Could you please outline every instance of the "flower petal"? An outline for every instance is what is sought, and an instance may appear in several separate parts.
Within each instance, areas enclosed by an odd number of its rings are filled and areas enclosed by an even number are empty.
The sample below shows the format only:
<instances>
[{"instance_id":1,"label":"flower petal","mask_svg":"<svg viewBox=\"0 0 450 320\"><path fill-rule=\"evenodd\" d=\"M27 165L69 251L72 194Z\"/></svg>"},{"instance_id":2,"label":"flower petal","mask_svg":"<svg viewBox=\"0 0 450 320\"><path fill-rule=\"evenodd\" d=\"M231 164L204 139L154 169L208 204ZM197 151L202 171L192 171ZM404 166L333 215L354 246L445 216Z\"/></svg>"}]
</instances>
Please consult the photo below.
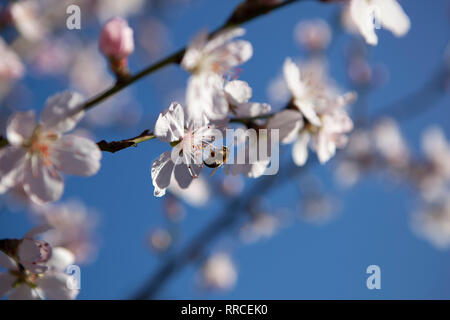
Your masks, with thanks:
<instances>
[{"instance_id":1,"label":"flower petal","mask_svg":"<svg viewBox=\"0 0 450 320\"><path fill-rule=\"evenodd\" d=\"M395 0L377 0L372 3L377 9L378 14L377 18L379 19L382 26L391 31L395 36L400 37L405 35L409 31L411 24L410 20L408 16L404 11L399 3Z\"/></svg>"},{"instance_id":2,"label":"flower petal","mask_svg":"<svg viewBox=\"0 0 450 320\"><path fill-rule=\"evenodd\" d=\"M36 281L36 285L37 284L45 299L58 300L70 300L74 299L78 294L79 290L71 290L67 284L70 279L70 276L66 274L61 272L56 273L48 274L41 278Z\"/></svg>"},{"instance_id":3,"label":"flower petal","mask_svg":"<svg viewBox=\"0 0 450 320\"><path fill-rule=\"evenodd\" d=\"M246 33L244 28L236 27L238 28L229 28L222 31L215 35L206 45L204 49L206 52L210 52L222 46L227 42L232 39L235 38L242 36Z\"/></svg>"},{"instance_id":4,"label":"flower petal","mask_svg":"<svg viewBox=\"0 0 450 320\"><path fill-rule=\"evenodd\" d=\"M54 247L52 256L50 259L47 263L48 266L52 269L63 271L70 265L74 264L75 262L75 255L69 250L65 248L61 247Z\"/></svg>"},{"instance_id":5,"label":"flower petal","mask_svg":"<svg viewBox=\"0 0 450 320\"><path fill-rule=\"evenodd\" d=\"M301 113L295 110L284 110L274 115L268 122L268 128L273 129L279 129L279 138L282 143L287 144L293 142L297 136L298 132L303 125Z\"/></svg>"},{"instance_id":6,"label":"flower petal","mask_svg":"<svg viewBox=\"0 0 450 320\"><path fill-rule=\"evenodd\" d=\"M373 22L373 10L368 2L369 1L365 1L357 0L359 1L352 0L350 3L350 11L351 17L358 29L361 34L365 39L368 44L375 45L378 43L378 39L376 34L375 34Z\"/></svg>"},{"instance_id":7,"label":"flower petal","mask_svg":"<svg viewBox=\"0 0 450 320\"><path fill-rule=\"evenodd\" d=\"M228 100L230 104L236 106L239 104L247 103L251 97L252 95L252 90L250 86L249 86L247 82L239 80L235 80L227 83L224 89Z\"/></svg>"},{"instance_id":8,"label":"flower petal","mask_svg":"<svg viewBox=\"0 0 450 320\"><path fill-rule=\"evenodd\" d=\"M12 146L3 148L0 152L0 194L5 192L19 183L23 176L23 170L25 166L26 153L25 149Z\"/></svg>"},{"instance_id":9,"label":"flower petal","mask_svg":"<svg viewBox=\"0 0 450 320\"><path fill-rule=\"evenodd\" d=\"M13 285L16 280L16 278L10 274L8 273L0 273L0 298L6 295L13 287Z\"/></svg>"},{"instance_id":10,"label":"flower petal","mask_svg":"<svg viewBox=\"0 0 450 320\"><path fill-rule=\"evenodd\" d=\"M44 164L41 159L35 157L30 159L25 167L23 186L26 193L27 193L31 200L39 204L45 203L58 200L63 193L64 185L62 178L58 172L53 168Z\"/></svg>"},{"instance_id":11,"label":"flower petal","mask_svg":"<svg viewBox=\"0 0 450 320\"><path fill-rule=\"evenodd\" d=\"M155 196L160 197L164 195L166 191L166 189L170 184L172 174L174 167L174 163L171 158L171 152L167 151L160 155L158 159L153 162L151 170L151 175L153 184L155 189L154 194Z\"/></svg>"},{"instance_id":12,"label":"flower petal","mask_svg":"<svg viewBox=\"0 0 450 320\"><path fill-rule=\"evenodd\" d=\"M221 73L226 72L233 68L246 62L252 57L253 53L253 48L250 42L243 40L238 40L226 44L222 47L217 49L211 54L211 58L219 65L223 67L222 68Z\"/></svg>"},{"instance_id":13,"label":"flower petal","mask_svg":"<svg viewBox=\"0 0 450 320\"><path fill-rule=\"evenodd\" d=\"M301 75L299 67L290 59L292 58L286 58L283 66L283 70L284 78L289 89L291 93L294 98L300 98L303 96L306 89L304 85L301 80Z\"/></svg>"},{"instance_id":14,"label":"flower petal","mask_svg":"<svg viewBox=\"0 0 450 320\"><path fill-rule=\"evenodd\" d=\"M201 59L203 54L203 50L208 40L208 34L206 31L202 31L192 41L187 48L182 60L181 65L184 69L188 70L192 70L196 68Z\"/></svg>"},{"instance_id":15,"label":"flower petal","mask_svg":"<svg viewBox=\"0 0 450 320\"><path fill-rule=\"evenodd\" d=\"M25 284L23 284L13 290L9 296L10 301L11 300L39 300L41 299L36 290L32 288Z\"/></svg>"},{"instance_id":16,"label":"flower petal","mask_svg":"<svg viewBox=\"0 0 450 320\"><path fill-rule=\"evenodd\" d=\"M294 144L292 151L292 155L294 163L298 166L302 166L306 163L308 156L308 144L310 140L310 136L309 132L305 131L301 132L298 138Z\"/></svg>"},{"instance_id":17,"label":"flower petal","mask_svg":"<svg viewBox=\"0 0 450 320\"><path fill-rule=\"evenodd\" d=\"M51 154L52 162L57 169L70 174L84 176L90 176L96 174L100 168L100 161L102 157L102 153L96 143L87 138L69 134L63 136L52 145L52 150Z\"/></svg>"},{"instance_id":18,"label":"flower petal","mask_svg":"<svg viewBox=\"0 0 450 320\"><path fill-rule=\"evenodd\" d=\"M46 105L41 114L41 122L45 129L54 131L60 133L67 132L73 129L83 116L84 110L73 113L79 108L83 101L83 98L80 94L68 91L53 95L47 100Z\"/></svg>"},{"instance_id":19,"label":"flower petal","mask_svg":"<svg viewBox=\"0 0 450 320\"><path fill-rule=\"evenodd\" d=\"M258 103L248 102L250 103L246 103L238 105L235 110L235 115L238 117L254 117L266 114L270 112L272 107L268 104L264 103Z\"/></svg>"},{"instance_id":20,"label":"flower petal","mask_svg":"<svg viewBox=\"0 0 450 320\"><path fill-rule=\"evenodd\" d=\"M0 267L5 269L8 270L17 270L18 268L17 263L9 256L4 253L4 252L0 250Z\"/></svg>"},{"instance_id":21,"label":"flower petal","mask_svg":"<svg viewBox=\"0 0 450 320\"><path fill-rule=\"evenodd\" d=\"M182 163L175 166L174 175L177 182L180 187L180 188L185 189L189 187L189 186L192 182L194 178L191 173L192 172L197 177L200 171L200 167L198 165L192 164L187 164L189 165Z\"/></svg>"},{"instance_id":22,"label":"flower petal","mask_svg":"<svg viewBox=\"0 0 450 320\"><path fill-rule=\"evenodd\" d=\"M294 100L294 104L298 107L300 111L309 122L315 126L321 126L321 121L314 109L314 105L308 101L306 101Z\"/></svg>"},{"instance_id":23,"label":"flower petal","mask_svg":"<svg viewBox=\"0 0 450 320\"><path fill-rule=\"evenodd\" d=\"M159 139L164 142L169 142L178 141L184 134L184 111L181 105L177 102L173 102L168 109L163 111L159 116L155 125L154 132L155 136Z\"/></svg>"},{"instance_id":24,"label":"flower petal","mask_svg":"<svg viewBox=\"0 0 450 320\"><path fill-rule=\"evenodd\" d=\"M9 120L6 130L6 135L9 143L14 146L22 146L32 136L36 126L35 114L34 111L28 111L26 112L18 112L13 115Z\"/></svg>"}]
</instances>

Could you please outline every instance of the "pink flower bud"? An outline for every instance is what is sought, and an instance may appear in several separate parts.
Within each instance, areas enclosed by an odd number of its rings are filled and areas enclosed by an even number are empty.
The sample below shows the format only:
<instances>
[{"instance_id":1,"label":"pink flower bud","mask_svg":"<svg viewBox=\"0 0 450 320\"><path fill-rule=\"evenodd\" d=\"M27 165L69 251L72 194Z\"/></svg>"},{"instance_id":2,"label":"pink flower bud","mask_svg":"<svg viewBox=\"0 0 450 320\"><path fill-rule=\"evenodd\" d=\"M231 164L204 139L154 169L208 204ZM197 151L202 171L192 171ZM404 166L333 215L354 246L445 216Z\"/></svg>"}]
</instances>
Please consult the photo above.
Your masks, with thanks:
<instances>
[{"instance_id":1,"label":"pink flower bud","mask_svg":"<svg viewBox=\"0 0 450 320\"><path fill-rule=\"evenodd\" d=\"M99 43L101 52L111 59L121 60L126 58L134 51L134 47L133 30L129 27L128 22L121 18L117 17L106 22L101 31Z\"/></svg>"}]
</instances>

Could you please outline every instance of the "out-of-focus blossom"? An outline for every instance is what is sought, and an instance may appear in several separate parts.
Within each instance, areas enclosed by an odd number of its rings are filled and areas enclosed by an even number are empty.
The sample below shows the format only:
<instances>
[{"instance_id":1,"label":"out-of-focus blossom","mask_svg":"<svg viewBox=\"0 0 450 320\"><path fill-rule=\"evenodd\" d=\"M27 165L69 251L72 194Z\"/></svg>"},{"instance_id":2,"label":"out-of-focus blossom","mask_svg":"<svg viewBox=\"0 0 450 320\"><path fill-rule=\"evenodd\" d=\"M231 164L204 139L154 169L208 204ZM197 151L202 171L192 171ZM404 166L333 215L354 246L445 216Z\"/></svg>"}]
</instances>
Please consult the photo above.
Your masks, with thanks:
<instances>
[{"instance_id":1,"label":"out-of-focus blossom","mask_svg":"<svg viewBox=\"0 0 450 320\"><path fill-rule=\"evenodd\" d=\"M142 23L139 27L140 30L145 30L146 31L140 34L138 40L140 44L152 58L160 57L164 53L172 46L170 31L168 27L160 20L154 17L152 17L142 22Z\"/></svg>"},{"instance_id":2,"label":"out-of-focus blossom","mask_svg":"<svg viewBox=\"0 0 450 320\"><path fill-rule=\"evenodd\" d=\"M35 236L44 231L49 227L44 225L31 230L27 234L23 239L17 240L4 239L11 244L7 252L0 251L0 268L7 270L0 274L0 297L7 296L11 299L27 300L30 299L73 299L78 295L78 290L72 287L73 283L73 279L68 275L64 273L65 268L74 263L74 257L71 252L61 247L51 247L47 242L40 240L35 240Z\"/></svg>"},{"instance_id":3,"label":"out-of-focus blossom","mask_svg":"<svg viewBox=\"0 0 450 320\"><path fill-rule=\"evenodd\" d=\"M54 246L63 247L71 251L75 256L76 263L88 263L94 259L97 251L97 243L94 236L94 229L97 223L97 214L84 206L81 202L75 201L69 201L69 202L51 205L39 206L35 206L35 215L38 219L52 228L42 234L42 239Z\"/></svg>"},{"instance_id":4,"label":"out-of-focus blossom","mask_svg":"<svg viewBox=\"0 0 450 320\"><path fill-rule=\"evenodd\" d=\"M430 205L423 210L415 214L413 218L413 229L421 236L429 241L438 248L442 249L446 249L450 247L450 195L447 193L447 197L440 203Z\"/></svg>"},{"instance_id":5,"label":"out-of-focus blossom","mask_svg":"<svg viewBox=\"0 0 450 320\"><path fill-rule=\"evenodd\" d=\"M331 220L336 216L337 208L336 201L330 197L325 195L317 195L319 196L308 197L310 196L305 197L301 210L301 219L306 222L319 225L327 223Z\"/></svg>"},{"instance_id":6,"label":"out-of-focus blossom","mask_svg":"<svg viewBox=\"0 0 450 320\"><path fill-rule=\"evenodd\" d=\"M152 163L151 174L154 187L154 195L160 197L164 195L172 180L172 174L180 187L184 189L188 188L194 178L197 178L203 163L203 152L206 146L212 142L211 126L203 123L199 125L198 123L191 121L185 120L184 110L180 104L175 102L170 105L169 109L163 111L159 116L155 126L154 133L157 138L164 142L168 142L173 146L173 150L165 152L156 160Z\"/></svg>"},{"instance_id":7,"label":"out-of-focus blossom","mask_svg":"<svg viewBox=\"0 0 450 320\"><path fill-rule=\"evenodd\" d=\"M355 93L340 94L335 87L330 84L323 71L323 66L318 65L316 72L301 72L298 66L288 58L284 65L284 74L287 85L292 95L292 105L299 110L304 119L296 119L295 125L289 127L284 124L295 119L291 116L293 110L286 110L269 120L268 127L273 128L279 128L285 130L284 134L280 133L280 140L284 143L290 143L296 139L292 153L294 162L299 166L305 165L308 157L308 144L317 152L319 160L322 164L328 161L335 154L336 148L343 148L347 142L346 134L353 129L353 124L344 107L355 99ZM288 116L287 111L291 112Z\"/></svg>"},{"instance_id":8,"label":"out-of-focus blossom","mask_svg":"<svg viewBox=\"0 0 450 320\"><path fill-rule=\"evenodd\" d=\"M163 253L167 251L170 247L172 243L172 237L170 233L165 229L159 228L150 233L149 242L151 249L157 253Z\"/></svg>"},{"instance_id":9,"label":"out-of-focus blossom","mask_svg":"<svg viewBox=\"0 0 450 320\"><path fill-rule=\"evenodd\" d=\"M409 161L409 151L406 143L403 137L397 124L394 120L389 118L385 118L378 122L373 129L373 137L376 149L386 160L390 164L396 167L403 167L407 165Z\"/></svg>"},{"instance_id":10,"label":"out-of-focus blossom","mask_svg":"<svg viewBox=\"0 0 450 320\"><path fill-rule=\"evenodd\" d=\"M12 81L22 77L25 71L25 68L20 59L18 55L12 50L8 46L0 36L0 82L8 81Z\"/></svg>"},{"instance_id":11,"label":"out-of-focus blossom","mask_svg":"<svg viewBox=\"0 0 450 320\"><path fill-rule=\"evenodd\" d=\"M236 283L238 274L234 263L231 258L229 254L224 252L220 252L212 255L208 258L202 267L201 274L201 284L208 289L227 290L231 289Z\"/></svg>"},{"instance_id":12,"label":"out-of-focus blossom","mask_svg":"<svg viewBox=\"0 0 450 320\"><path fill-rule=\"evenodd\" d=\"M186 97L187 113L190 118L196 120L202 120L205 114L210 120L217 120L225 118L228 112L228 106L223 89L223 76L237 66L249 60L253 53L252 45L248 41L232 39L241 36L246 32L241 28L231 28L221 32L210 39L207 32L200 33L191 43L188 47L181 63L182 67L193 74L189 79Z\"/></svg>"},{"instance_id":13,"label":"out-of-focus blossom","mask_svg":"<svg viewBox=\"0 0 450 320\"><path fill-rule=\"evenodd\" d=\"M10 145L0 150L0 192L3 193L14 186L21 185L31 200L39 204L57 200L63 193L64 183L59 171L75 175L88 176L95 174L100 168L101 151L95 143L88 139L71 134L63 134L72 130L85 112L77 110L82 101L81 96L75 93L66 92L50 97L41 115L40 123L36 123L34 111L16 113L10 120L7 127L7 138Z\"/></svg>"},{"instance_id":14,"label":"out-of-focus blossom","mask_svg":"<svg viewBox=\"0 0 450 320\"><path fill-rule=\"evenodd\" d=\"M280 227L280 220L273 215L265 213L258 213L253 215L250 221L243 226L240 231L240 237L243 242L248 243L253 243L259 241L263 239L268 239L272 237L276 233Z\"/></svg>"},{"instance_id":15,"label":"out-of-focus blossom","mask_svg":"<svg viewBox=\"0 0 450 320\"><path fill-rule=\"evenodd\" d=\"M119 17L116 17L106 22L101 31L100 36L99 43L100 49L105 56L119 60L123 59L129 56L134 50L133 29L130 28L126 20Z\"/></svg>"},{"instance_id":16,"label":"out-of-focus blossom","mask_svg":"<svg viewBox=\"0 0 450 320\"><path fill-rule=\"evenodd\" d=\"M173 223L178 223L182 221L184 219L186 212L185 208L182 206L180 201L176 196L169 193L168 196L165 197L164 202L164 213L168 220Z\"/></svg>"},{"instance_id":17,"label":"out-of-focus blossom","mask_svg":"<svg viewBox=\"0 0 450 320\"><path fill-rule=\"evenodd\" d=\"M102 22L117 16L126 17L142 12L144 5L149 1L141 0L129 0L125 1L109 0L97 0L97 14Z\"/></svg>"},{"instance_id":18,"label":"out-of-focus blossom","mask_svg":"<svg viewBox=\"0 0 450 320\"><path fill-rule=\"evenodd\" d=\"M172 176L172 180L169 187L169 191L176 196L184 201L188 204L195 207L201 207L207 204L210 197L210 187L205 179L200 177L198 179L194 179L187 189L181 188L179 184L175 182L175 176Z\"/></svg>"},{"instance_id":19,"label":"out-of-focus blossom","mask_svg":"<svg viewBox=\"0 0 450 320\"><path fill-rule=\"evenodd\" d=\"M313 19L299 22L295 28L294 33L294 37L298 44L303 47L310 51L321 51L327 48L331 41L331 30L329 24L325 20L321 19Z\"/></svg>"},{"instance_id":20,"label":"out-of-focus blossom","mask_svg":"<svg viewBox=\"0 0 450 320\"><path fill-rule=\"evenodd\" d=\"M351 17L357 28L368 44L375 45L378 43L378 38L374 30L382 26L392 32L395 36L400 37L405 35L410 30L410 20L400 5L396 0L351 0L350 5L350 11Z\"/></svg>"},{"instance_id":21,"label":"out-of-focus blossom","mask_svg":"<svg viewBox=\"0 0 450 320\"><path fill-rule=\"evenodd\" d=\"M227 175L223 180L221 184L221 188L223 192L226 196L236 196L240 194L243 191L244 187L244 181L242 177L240 176Z\"/></svg>"},{"instance_id":22,"label":"out-of-focus blossom","mask_svg":"<svg viewBox=\"0 0 450 320\"><path fill-rule=\"evenodd\" d=\"M9 17L19 33L26 39L32 41L36 42L42 39L46 32L46 29L42 22L38 17L38 5L35 1L27 0L22 1L17 1L10 4L7 8L7 12L9 15Z\"/></svg>"},{"instance_id":23,"label":"out-of-focus blossom","mask_svg":"<svg viewBox=\"0 0 450 320\"><path fill-rule=\"evenodd\" d=\"M249 101L252 96L252 89L247 82L239 80L234 80L227 83L224 89L227 101L228 101L229 105L230 112L234 115L238 117L254 117L269 113L271 110L271 106L265 103L261 103L249 102Z\"/></svg>"},{"instance_id":24,"label":"out-of-focus blossom","mask_svg":"<svg viewBox=\"0 0 450 320\"><path fill-rule=\"evenodd\" d=\"M72 60L71 54L73 49L71 45L68 45L65 39L47 39L42 42L33 54L32 59L33 67L36 68L39 72L47 74L64 74L67 70Z\"/></svg>"}]
</instances>

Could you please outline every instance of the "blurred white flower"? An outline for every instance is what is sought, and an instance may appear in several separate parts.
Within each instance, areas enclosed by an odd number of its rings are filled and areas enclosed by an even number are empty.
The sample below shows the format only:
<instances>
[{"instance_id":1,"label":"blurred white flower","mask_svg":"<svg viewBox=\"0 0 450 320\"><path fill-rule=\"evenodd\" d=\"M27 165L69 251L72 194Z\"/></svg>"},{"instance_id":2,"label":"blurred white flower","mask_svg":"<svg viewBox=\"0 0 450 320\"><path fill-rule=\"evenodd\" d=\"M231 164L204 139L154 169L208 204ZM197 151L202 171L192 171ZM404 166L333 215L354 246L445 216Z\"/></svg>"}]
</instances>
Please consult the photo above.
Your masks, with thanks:
<instances>
[{"instance_id":1,"label":"blurred white flower","mask_svg":"<svg viewBox=\"0 0 450 320\"><path fill-rule=\"evenodd\" d=\"M75 256L76 263L88 263L94 259L97 251L97 244L94 235L94 229L97 224L97 214L84 206L84 204L78 201L69 201L64 203L40 206L35 206L34 211L35 215L41 222L53 227L42 234L42 239L54 246L63 247L71 251Z\"/></svg>"},{"instance_id":2,"label":"blurred white flower","mask_svg":"<svg viewBox=\"0 0 450 320\"><path fill-rule=\"evenodd\" d=\"M38 5L35 1L27 0L22 1L16 1L12 3L8 6L7 12L14 25L19 33L26 39L31 41L36 42L42 39L46 32L46 28L38 17Z\"/></svg>"},{"instance_id":3,"label":"blurred white flower","mask_svg":"<svg viewBox=\"0 0 450 320\"><path fill-rule=\"evenodd\" d=\"M172 180L168 189L169 191L177 197L180 198L188 204L195 207L201 207L207 204L210 197L210 187L208 183L204 178L200 177L198 179L194 179L188 188L182 189L179 184L175 182L175 176L172 176Z\"/></svg>"},{"instance_id":4,"label":"blurred white flower","mask_svg":"<svg viewBox=\"0 0 450 320\"><path fill-rule=\"evenodd\" d=\"M361 34L365 39L368 44L375 45L378 43L378 38L374 30L380 26L382 26L391 31L395 36L400 37L405 35L410 30L410 20L400 5L396 0L351 0L350 5L350 14L353 21Z\"/></svg>"},{"instance_id":5,"label":"blurred white flower","mask_svg":"<svg viewBox=\"0 0 450 320\"><path fill-rule=\"evenodd\" d=\"M374 127L372 133L376 149L386 160L391 165L395 167L405 167L409 161L409 150L397 124L393 119L386 118L379 121Z\"/></svg>"},{"instance_id":6,"label":"blurred white flower","mask_svg":"<svg viewBox=\"0 0 450 320\"><path fill-rule=\"evenodd\" d=\"M0 36L0 82L6 82L10 81L15 80L22 77L25 71L25 68L20 59L18 55L11 49L8 46Z\"/></svg>"},{"instance_id":7,"label":"blurred white flower","mask_svg":"<svg viewBox=\"0 0 450 320\"><path fill-rule=\"evenodd\" d=\"M175 102L170 105L169 109L163 111L159 116L155 125L154 134L160 141L171 143L173 150L165 152L156 160L152 163L151 174L154 187L154 195L160 197L164 195L172 180L173 173L180 188L185 189L190 185L193 179L198 177L203 163L203 152L208 145L212 142L211 126L207 124L201 123L200 125L196 122L185 119L184 110L180 104Z\"/></svg>"},{"instance_id":8,"label":"blurred white flower","mask_svg":"<svg viewBox=\"0 0 450 320\"><path fill-rule=\"evenodd\" d=\"M310 51L320 51L326 49L329 45L331 41L331 29L329 25L325 20L321 19L313 19L299 22L296 26L294 32L294 37L298 44L303 47Z\"/></svg>"},{"instance_id":9,"label":"blurred white flower","mask_svg":"<svg viewBox=\"0 0 450 320\"><path fill-rule=\"evenodd\" d=\"M186 98L187 113L190 118L194 120L202 120L204 115L213 120L217 120L225 118L228 112L228 106L223 89L223 76L233 68L249 60L253 53L252 45L248 41L232 39L241 36L246 32L241 28L230 28L214 36L210 40L207 32L200 33L191 43L188 47L181 63L182 67L193 74L189 79L188 84Z\"/></svg>"},{"instance_id":10,"label":"blurred white flower","mask_svg":"<svg viewBox=\"0 0 450 320\"><path fill-rule=\"evenodd\" d=\"M96 174L100 167L101 151L95 143L88 139L71 134L63 134L73 129L82 117L84 112L76 110L82 102L81 96L71 92L66 92L50 97L41 115L40 123L36 123L34 111L20 112L13 115L7 126L7 138L10 145L0 150L0 194L15 186L21 185L31 200L39 204L57 200L63 193L64 183L59 171L75 175L88 176Z\"/></svg>"},{"instance_id":11,"label":"blurred white flower","mask_svg":"<svg viewBox=\"0 0 450 320\"><path fill-rule=\"evenodd\" d=\"M235 265L230 256L230 255L224 252L220 252L212 255L208 258L202 267L201 274L201 280L203 286L209 289L228 290L232 288L235 284L237 280L237 271Z\"/></svg>"},{"instance_id":12,"label":"blurred white flower","mask_svg":"<svg viewBox=\"0 0 450 320\"><path fill-rule=\"evenodd\" d=\"M239 233L241 240L246 243L253 243L259 241L263 239L269 239L279 230L281 223L279 219L273 215L265 213L258 213L253 215L251 220L248 223L244 224Z\"/></svg>"}]
</instances>

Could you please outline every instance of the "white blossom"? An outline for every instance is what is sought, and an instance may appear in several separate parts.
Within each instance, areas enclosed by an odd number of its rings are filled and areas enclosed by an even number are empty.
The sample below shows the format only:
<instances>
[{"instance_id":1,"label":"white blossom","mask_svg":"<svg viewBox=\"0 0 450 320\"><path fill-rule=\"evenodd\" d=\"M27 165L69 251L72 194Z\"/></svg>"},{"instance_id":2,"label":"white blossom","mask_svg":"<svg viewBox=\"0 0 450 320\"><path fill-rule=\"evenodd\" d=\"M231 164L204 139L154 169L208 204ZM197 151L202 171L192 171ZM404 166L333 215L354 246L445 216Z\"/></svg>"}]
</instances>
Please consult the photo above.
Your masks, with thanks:
<instances>
[{"instance_id":1,"label":"white blossom","mask_svg":"<svg viewBox=\"0 0 450 320\"><path fill-rule=\"evenodd\" d=\"M271 105L264 103L248 102L252 96L252 89L247 82L239 80L234 80L227 83L224 89L227 101L228 101L229 107L231 113L238 117L255 117L263 115L269 113L271 110Z\"/></svg>"},{"instance_id":2,"label":"white blossom","mask_svg":"<svg viewBox=\"0 0 450 320\"><path fill-rule=\"evenodd\" d=\"M6 135L10 145L0 150L0 193L4 193L11 188L20 185L33 202L40 204L57 200L63 193L64 183L60 171L70 174L85 176L90 176L96 173L100 167L101 152L97 145L89 139L71 134L63 134L73 129L81 118L84 112L77 112L77 108L82 101L81 96L70 92L66 92L52 96L48 100L46 106L42 112L40 122L36 123L34 111L20 112L13 115L7 126Z\"/></svg>"},{"instance_id":3,"label":"white blossom","mask_svg":"<svg viewBox=\"0 0 450 320\"><path fill-rule=\"evenodd\" d=\"M397 0L351 0L350 5L350 15L357 28L368 44L375 45L378 43L378 38L375 32L376 24L379 24L392 32L395 36L400 37L405 35L410 30L410 20L409 18L400 5Z\"/></svg>"},{"instance_id":4,"label":"white blossom","mask_svg":"<svg viewBox=\"0 0 450 320\"><path fill-rule=\"evenodd\" d=\"M223 290L227 290L232 288L235 284L237 280L237 271L235 266L229 254L223 252L219 252L214 254L207 259L202 268L201 275L202 284L207 288Z\"/></svg>"},{"instance_id":5,"label":"white blossom","mask_svg":"<svg viewBox=\"0 0 450 320\"><path fill-rule=\"evenodd\" d=\"M192 42L188 47L181 63L182 67L192 73L188 83L186 98L187 114L191 119L201 120L205 114L210 120L216 120L225 118L228 112L228 106L223 89L223 76L237 66L249 60L252 55L252 46L248 41L232 39L241 36L246 32L241 28L231 28L217 34L210 39L208 37L208 33L204 32L200 33Z\"/></svg>"}]
</instances>

